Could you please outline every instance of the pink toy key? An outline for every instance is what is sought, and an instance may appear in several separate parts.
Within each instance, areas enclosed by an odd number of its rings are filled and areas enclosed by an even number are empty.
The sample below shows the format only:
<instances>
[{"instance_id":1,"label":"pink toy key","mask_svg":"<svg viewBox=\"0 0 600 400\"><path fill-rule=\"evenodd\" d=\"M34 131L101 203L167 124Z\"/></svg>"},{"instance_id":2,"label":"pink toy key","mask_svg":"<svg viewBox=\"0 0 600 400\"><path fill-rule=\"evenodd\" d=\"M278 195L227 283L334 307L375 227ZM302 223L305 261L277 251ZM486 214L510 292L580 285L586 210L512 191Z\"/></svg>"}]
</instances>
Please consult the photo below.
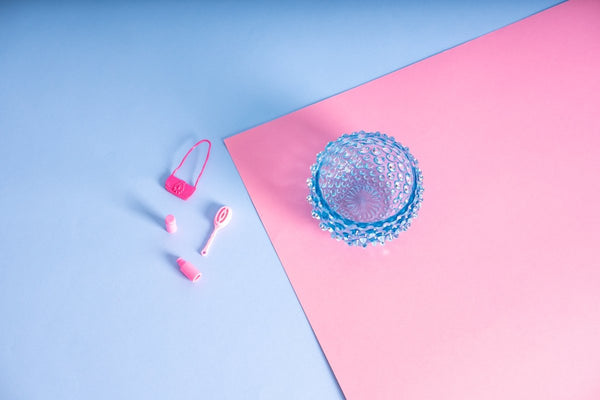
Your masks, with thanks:
<instances>
[{"instance_id":1,"label":"pink toy key","mask_svg":"<svg viewBox=\"0 0 600 400\"><path fill-rule=\"evenodd\" d=\"M167 215L167 217L165 219L165 223L167 232L171 233L175 233L177 230L176 220L174 216L172 215Z\"/></svg>"},{"instance_id":2,"label":"pink toy key","mask_svg":"<svg viewBox=\"0 0 600 400\"><path fill-rule=\"evenodd\" d=\"M205 139L198 142L191 147L185 155L180 163L166 180L165 185L166 190L180 198L186 200L193 194L196 189L199 180L203 173L210 154L211 146L211 142ZM195 182L194 186L175 176L175 174L181 167L190 153L200 144L204 142L208 143L208 149L204 163L200 172Z\"/></svg>"},{"instance_id":3,"label":"pink toy key","mask_svg":"<svg viewBox=\"0 0 600 400\"><path fill-rule=\"evenodd\" d=\"M177 263L180 267L180 271L189 279L194 283L198 281L201 277L201 273L197 270L195 266L189 262L181 258L177 258Z\"/></svg>"},{"instance_id":4,"label":"pink toy key","mask_svg":"<svg viewBox=\"0 0 600 400\"><path fill-rule=\"evenodd\" d=\"M222 206L217 212L214 219L214 226L212 231L203 249L201 250L200 255L206 256L211 245L214 239L216 232L226 226L230 222L232 215L232 210L226 206Z\"/></svg>"}]
</instances>

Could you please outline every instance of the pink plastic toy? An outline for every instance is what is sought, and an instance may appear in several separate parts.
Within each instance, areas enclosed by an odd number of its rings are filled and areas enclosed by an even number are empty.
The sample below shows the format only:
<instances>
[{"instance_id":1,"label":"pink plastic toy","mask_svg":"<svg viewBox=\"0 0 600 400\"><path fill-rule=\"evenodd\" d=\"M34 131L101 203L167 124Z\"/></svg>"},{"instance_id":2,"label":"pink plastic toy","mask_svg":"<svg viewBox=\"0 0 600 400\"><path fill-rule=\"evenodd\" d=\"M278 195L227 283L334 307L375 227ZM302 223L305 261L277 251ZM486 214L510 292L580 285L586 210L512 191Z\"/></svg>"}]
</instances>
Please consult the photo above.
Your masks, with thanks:
<instances>
[{"instance_id":1,"label":"pink plastic toy","mask_svg":"<svg viewBox=\"0 0 600 400\"><path fill-rule=\"evenodd\" d=\"M201 277L201 273L197 270L195 266L189 262L181 258L177 258L177 262L180 268L180 271L189 279L194 283L198 281Z\"/></svg>"},{"instance_id":2,"label":"pink plastic toy","mask_svg":"<svg viewBox=\"0 0 600 400\"><path fill-rule=\"evenodd\" d=\"M198 142L192 146L185 155L180 163L167 179L165 185L166 190L180 198L186 200L193 194L196 189L199 180L203 173L209 157L211 148L211 142L205 139ZM188 156L197 146L204 142L208 143L208 149L204 163L200 172L193 186L181 179L176 177L175 174L183 164Z\"/></svg>"},{"instance_id":3,"label":"pink plastic toy","mask_svg":"<svg viewBox=\"0 0 600 400\"><path fill-rule=\"evenodd\" d=\"M175 233L177 230L176 220L174 216L172 215L167 215L167 217L165 219L165 223L167 232L171 233Z\"/></svg>"},{"instance_id":4,"label":"pink plastic toy","mask_svg":"<svg viewBox=\"0 0 600 400\"><path fill-rule=\"evenodd\" d=\"M216 232L226 226L230 222L232 215L232 210L226 206L222 206L217 212L214 219L214 226L213 230L200 254L206 256L211 245L214 239Z\"/></svg>"}]
</instances>

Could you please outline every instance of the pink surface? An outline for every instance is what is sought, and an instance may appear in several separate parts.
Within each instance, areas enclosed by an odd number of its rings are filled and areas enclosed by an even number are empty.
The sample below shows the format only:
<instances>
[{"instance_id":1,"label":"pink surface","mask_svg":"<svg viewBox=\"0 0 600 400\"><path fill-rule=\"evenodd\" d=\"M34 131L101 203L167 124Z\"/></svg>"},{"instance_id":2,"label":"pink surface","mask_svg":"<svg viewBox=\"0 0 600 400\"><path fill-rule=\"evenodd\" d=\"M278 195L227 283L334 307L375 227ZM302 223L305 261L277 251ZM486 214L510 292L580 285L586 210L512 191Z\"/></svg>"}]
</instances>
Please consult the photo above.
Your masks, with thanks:
<instances>
[{"instance_id":1,"label":"pink surface","mask_svg":"<svg viewBox=\"0 0 600 400\"><path fill-rule=\"evenodd\" d=\"M600 399L600 0L574 0L366 84L225 140L230 152L337 379L347 399ZM329 238L311 218L305 182L317 152L339 135L361 129L389 133L410 147L424 171L425 203L411 229L383 247L353 248Z\"/></svg>"}]
</instances>

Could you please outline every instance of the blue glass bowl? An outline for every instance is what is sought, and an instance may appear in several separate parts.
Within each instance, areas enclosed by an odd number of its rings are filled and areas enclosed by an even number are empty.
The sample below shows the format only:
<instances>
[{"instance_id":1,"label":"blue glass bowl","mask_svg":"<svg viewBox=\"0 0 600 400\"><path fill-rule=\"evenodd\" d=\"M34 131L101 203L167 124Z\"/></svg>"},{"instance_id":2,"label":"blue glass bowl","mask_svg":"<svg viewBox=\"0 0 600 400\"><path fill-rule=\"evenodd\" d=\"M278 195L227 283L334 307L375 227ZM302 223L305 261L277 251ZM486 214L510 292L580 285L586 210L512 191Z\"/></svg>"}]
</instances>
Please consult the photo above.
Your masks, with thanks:
<instances>
[{"instance_id":1,"label":"blue glass bowl","mask_svg":"<svg viewBox=\"0 0 600 400\"><path fill-rule=\"evenodd\" d=\"M392 137L378 132L360 132L345 134L336 140L327 144L324 150L317 155L316 163L310 167L311 176L307 181L310 192L307 198L312 207L312 217L319 220L321 229L330 232L332 237L352 245L365 247L369 244L383 244L398 237L399 233L408 229L421 206L423 195L423 177L417 161L412 155L407 147L403 146Z\"/></svg>"}]
</instances>

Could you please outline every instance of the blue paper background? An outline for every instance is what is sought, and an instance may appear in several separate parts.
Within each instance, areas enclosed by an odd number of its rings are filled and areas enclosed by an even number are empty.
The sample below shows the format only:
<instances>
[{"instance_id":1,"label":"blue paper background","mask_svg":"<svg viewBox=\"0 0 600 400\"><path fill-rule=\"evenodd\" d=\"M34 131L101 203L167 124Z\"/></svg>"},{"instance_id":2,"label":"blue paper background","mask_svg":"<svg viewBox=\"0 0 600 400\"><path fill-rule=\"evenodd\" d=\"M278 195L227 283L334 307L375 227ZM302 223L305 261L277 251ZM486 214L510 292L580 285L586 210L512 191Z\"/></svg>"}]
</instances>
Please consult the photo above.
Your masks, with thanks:
<instances>
[{"instance_id":1,"label":"blue paper background","mask_svg":"<svg viewBox=\"0 0 600 400\"><path fill-rule=\"evenodd\" d=\"M343 397L221 139L366 81L527 16L554 4L556 0L416 1L364 2L81 2L0 2L0 207L3 225L0 235L0 399L337 399ZM196 139L212 138L214 151L195 195L186 203L161 189L165 178ZM222 203L232 206L235 215L229 227L219 233L208 259L197 254L209 232L214 213ZM178 255L190 260L205 274L196 286L179 274L174 261ZM163 230L164 216L170 212L178 218L179 232L171 236ZM188 164L180 176L190 176L194 170Z\"/></svg>"}]
</instances>

